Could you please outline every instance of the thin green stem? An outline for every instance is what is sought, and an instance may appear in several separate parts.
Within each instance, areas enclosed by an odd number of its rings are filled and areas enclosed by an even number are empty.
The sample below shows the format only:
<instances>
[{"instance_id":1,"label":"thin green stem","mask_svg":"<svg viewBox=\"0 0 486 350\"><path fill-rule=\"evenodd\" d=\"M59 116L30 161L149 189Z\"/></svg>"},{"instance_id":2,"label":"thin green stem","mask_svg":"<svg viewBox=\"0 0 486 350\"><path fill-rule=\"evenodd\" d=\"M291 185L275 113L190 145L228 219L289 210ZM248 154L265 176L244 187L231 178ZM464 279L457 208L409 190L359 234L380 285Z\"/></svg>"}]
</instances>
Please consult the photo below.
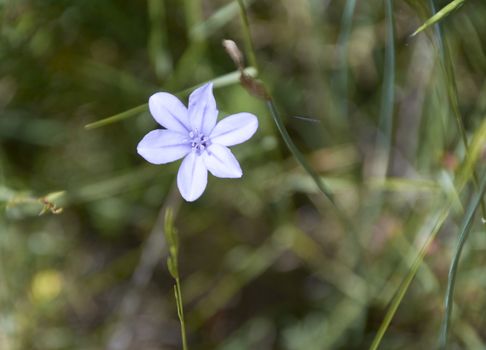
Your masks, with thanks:
<instances>
[{"instance_id":1,"label":"thin green stem","mask_svg":"<svg viewBox=\"0 0 486 350\"><path fill-rule=\"evenodd\" d=\"M384 0L386 31L386 40L385 44L383 77L379 123L378 131L375 142L375 156L376 174L380 179L384 179L387 175L390 161L393 127L394 106L395 96L394 90L395 76L395 51L393 7L392 0ZM383 194L379 194L380 202L383 202ZM377 207L378 211L382 204Z\"/></svg>"},{"instance_id":2,"label":"thin green stem","mask_svg":"<svg viewBox=\"0 0 486 350\"><path fill-rule=\"evenodd\" d=\"M345 6L341 22L342 28L338 40L338 51L340 66L338 79L340 88L341 110L343 118L348 118L348 69L349 39L353 23L352 21L356 5L356 0L347 0Z\"/></svg>"},{"instance_id":3,"label":"thin green stem","mask_svg":"<svg viewBox=\"0 0 486 350\"><path fill-rule=\"evenodd\" d=\"M439 349L446 349L449 328L453 306L453 298L457 272L461 254L464 246L469 236L472 227L474 215L481 202L481 199L484 195L486 191L486 174L483 174L479 192L477 192L471 201L462 224L461 227L461 232L457 246L450 268L448 278L448 282L445 299L445 316L441 326L441 329L439 339Z\"/></svg>"},{"instance_id":4,"label":"thin green stem","mask_svg":"<svg viewBox=\"0 0 486 350\"><path fill-rule=\"evenodd\" d=\"M321 178L308 163L295 144L288 133L282 120L274 103L270 97L266 102L267 107L285 143L289 150L298 162L312 178L319 189L330 201L336 207L336 202L334 196L332 192L322 180Z\"/></svg>"},{"instance_id":5,"label":"thin green stem","mask_svg":"<svg viewBox=\"0 0 486 350\"><path fill-rule=\"evenodd\" d=\"M185 322L183 305L181 287L178 265L179 241L173 222L172 210L168 208L165 215L165 227L164 232L169 252L167 260L167 264L169 272L175 281L174 290L174 294L176 302L176 306L181 329L181 335L183 350L188 350L185 326Z\"/></svg>"},{"instance_id":6,"label":"thin green stem","mask_svg":"<svg viewBox=\"0 0 486 350\"><path fill-rule=\"evenodd\" d=\"M85 129L89 130L92 129L108 125L131 117L139 114L148 110L148 102L143 104L135 107L107 118L102 119L85 125Z\"/></svg>"},{"instance_id":7,"label":"thin green stem","mask_svg":"<svg viewBox=\"0 0 486 350\"><path fill-rule=\"evenodd\" d=\"M427 240L420 250L398 290L393 298L385 316L375 337L369 349L372 350L377 350L392 320L419 268L421 265L426 253L442 225L448 216L451 206L450 202L446 207L440 210L440 211L431 222L435 222Z\"/></svg>"},{"instance_id":8,"label":"thin green stem","mask_svg":"<svg viewBox=\"0 0 486 350\"><path fill-rule=\"evenodd\" d=\"M251 35L249 23L245 5L243 0L237 0L240 8L240 12L241 18L243 22L244 39L245 50L248 56L249 64L257 69L258 73L260 71L258 66L253 43L251 39Z\"/></svg>"},{"instance_id":9,"label":"thin green stem","mask_svg":"<svg viewBox=\"0 0 486 350\"><path fill-rule=\"evenodd\" d=\"M387 153L386 159L386 164L388 164L391 146L393 119L394 97L395 69L395 52L394 29L394 21L392 0L385 0L386 26L386 40L385 53L384 76L383 89L381 102L380 123L380 127L384 137L382 140L382 145L385 149Z\"/></svg>"},{"instance_id":10,"label":"thin green stem","mask_svg":"<svg viewBox=\"0 0 486 350\"><path fill-rule=\"evenodd\" d=\"M174 280L176 281L175 290L177 305L178 315L180 320L181 330L181 335L183 350L188 350L185 326L185 321L183 308L182 297L180 278L178 277Z\"/></svg>"}]
</instances>

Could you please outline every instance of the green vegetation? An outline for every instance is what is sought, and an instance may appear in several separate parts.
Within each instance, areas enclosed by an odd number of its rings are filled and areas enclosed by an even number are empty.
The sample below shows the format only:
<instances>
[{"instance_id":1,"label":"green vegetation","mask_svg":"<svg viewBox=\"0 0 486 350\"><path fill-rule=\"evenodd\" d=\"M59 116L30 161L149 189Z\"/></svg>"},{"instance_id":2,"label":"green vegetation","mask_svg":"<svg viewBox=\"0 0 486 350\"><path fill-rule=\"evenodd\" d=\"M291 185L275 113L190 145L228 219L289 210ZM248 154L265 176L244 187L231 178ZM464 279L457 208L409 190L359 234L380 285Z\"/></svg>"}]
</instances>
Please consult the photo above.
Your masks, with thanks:
<instances>
[{"instance_id":1,"label":"green vegetation","mask_svg":"<svg viewBox=\"0 0 486 350\"><path fill-rule=\"evenodd\" d=\"M261 349L486 349L486 253L485 201L486 179L486 2L458 0L399 1L229 0L200 1L150 0L146 2L24 0L0 2L0 349L211 349L226 350ZM242 179L220 179L210 176L205 194L193 204L182 201L175 182L179 162L158 166L149 164L136 154L136 144L156 125L148 111L147 98L156 91L168 91L186 101L192 89L212 80L221 116L245 111L259 116L259 128L253 139L232 149L243 167ZM221 43L225 39L235 40L245 61L230 56Z\"/></svg>"}]
</instances>

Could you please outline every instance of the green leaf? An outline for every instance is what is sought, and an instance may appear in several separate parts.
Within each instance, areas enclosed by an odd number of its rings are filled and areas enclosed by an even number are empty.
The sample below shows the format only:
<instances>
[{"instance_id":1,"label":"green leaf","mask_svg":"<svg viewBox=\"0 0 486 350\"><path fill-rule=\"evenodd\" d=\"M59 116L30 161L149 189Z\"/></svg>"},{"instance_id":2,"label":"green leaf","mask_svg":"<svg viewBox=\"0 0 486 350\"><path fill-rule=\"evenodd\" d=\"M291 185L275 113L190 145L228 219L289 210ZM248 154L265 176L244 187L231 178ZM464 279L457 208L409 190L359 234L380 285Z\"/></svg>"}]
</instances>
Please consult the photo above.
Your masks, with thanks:
<instances>
[{"instance_id":1,"label":"green leaf","mask_svg":"<svg viewBox=\"0 0 486 350\"><path fill-rule=\"evenodd\" d=\"M446 314L442 323L439 343L440 349L445 349L447 344L447 340L451 315L452 315L453 303L453 297L456 278L460 257L462 250L471 230L474 217L474 215L481 203L481 200L486 191L486 175L484 173L479 190L471 200L466 213L465 217L461 226L458 244L450 266L447 289L445 299L445 310Z\"/></svg>"},{"instance_id":2,"label":"green leaf","mask_svg":"<svg viewBox=\"0 0 486 350\"><path fill-rule=\"evenodd\" d=\"M177 264L175 262L170 256L167 260L167 265L169 272L173 278L177 278L178 276Z\"/></svg>"},{"instance_id":3,"label":"green leaf","mask_svg":"<svg viewBox=\"0 0 486 350\"><path fill-rule=\"evenodd\" d=\"M428 28L441 20L450 14L464 4L465 0L454 0L439 11L427 20L425 21L423 25L418 28L412 35L413 36L414 36Z\"/></svg>"}]
</instances>

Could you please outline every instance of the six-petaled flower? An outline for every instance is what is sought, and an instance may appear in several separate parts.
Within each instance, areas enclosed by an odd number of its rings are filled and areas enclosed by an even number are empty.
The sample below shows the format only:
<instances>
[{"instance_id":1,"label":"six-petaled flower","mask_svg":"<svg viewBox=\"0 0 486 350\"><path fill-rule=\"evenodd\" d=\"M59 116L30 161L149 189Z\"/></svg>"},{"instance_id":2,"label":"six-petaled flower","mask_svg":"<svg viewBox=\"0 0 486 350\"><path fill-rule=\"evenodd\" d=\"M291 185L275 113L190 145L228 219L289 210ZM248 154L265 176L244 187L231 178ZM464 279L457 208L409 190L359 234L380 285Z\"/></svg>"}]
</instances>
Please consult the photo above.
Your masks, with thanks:
<instances>
[{"instance_id":1,"label":"six-petaled flower","mask_svg":"<svg viewBox=\"0 0 486 350\"><path fill-rule=\"evenodd\" d=\"M160 92L153 95L149 98L149 109L156 122L165 128L151 131L140 141L137 147L138 153L149 162L155 164L163 164L184 158L179 169L177 177L177 184L183 198L188 201L193 201L200 197L206 188L208 171L214 176L222 178L238 178L242 176L242 171L238 162L228 147L244 142L250 138L256 131L258 126L258 119L250 113L240 113L228 116L217 123L218 112L212 90L212 83L208 83L195 90L190 96L188 108L176 97L168 93Z\"/></svg>"}]
</instances>

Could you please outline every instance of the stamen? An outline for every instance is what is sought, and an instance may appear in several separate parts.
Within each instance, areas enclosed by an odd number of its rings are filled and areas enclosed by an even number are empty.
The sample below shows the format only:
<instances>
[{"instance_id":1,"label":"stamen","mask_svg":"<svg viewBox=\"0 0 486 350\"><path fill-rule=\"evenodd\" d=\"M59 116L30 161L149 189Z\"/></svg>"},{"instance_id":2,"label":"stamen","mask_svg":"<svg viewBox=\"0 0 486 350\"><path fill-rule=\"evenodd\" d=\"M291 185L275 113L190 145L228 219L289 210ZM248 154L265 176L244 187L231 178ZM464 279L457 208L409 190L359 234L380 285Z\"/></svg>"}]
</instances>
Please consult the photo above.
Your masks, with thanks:
<instances>
[{"instance_id":1,"label":"stamen","mask_svg":"<svg viewBox=\"0 0 486 350\"><path fill-rule=\"evenodd\" d=\"M195 129L189 132L189 139L186 141L190 142L192 149L200 153L206 150L206 149L210 144L209 138L204 135L205 134L200 134L197 129Z\"/></svg>"}]
</instances>

